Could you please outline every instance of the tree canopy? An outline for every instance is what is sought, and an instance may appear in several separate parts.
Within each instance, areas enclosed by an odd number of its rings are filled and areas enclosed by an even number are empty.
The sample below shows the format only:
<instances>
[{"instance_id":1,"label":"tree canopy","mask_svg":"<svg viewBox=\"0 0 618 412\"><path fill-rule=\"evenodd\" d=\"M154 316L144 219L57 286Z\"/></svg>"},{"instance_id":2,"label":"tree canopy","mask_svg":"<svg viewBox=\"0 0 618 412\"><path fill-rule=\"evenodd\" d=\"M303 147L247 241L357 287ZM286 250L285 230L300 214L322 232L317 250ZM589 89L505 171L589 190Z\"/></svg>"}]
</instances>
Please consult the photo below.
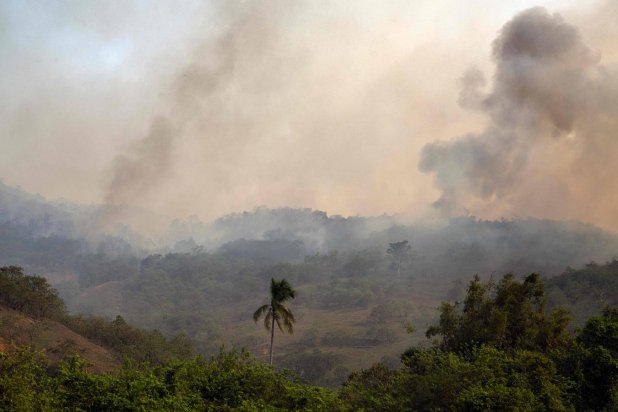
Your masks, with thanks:
<instances>
[{"instance_id":1,"label":"tree canopy","mask_svg":"<svg viewBox=\"0 0 618 412\"><path fill-rule=\"evenodd\" d=\"M549 313L546 310L546 300L543 283L538 274L530 274L521 281L517 280L513 274L507 274L498 282L482 282L476 275L467 288L467 294L463 302L444 302L441 307L439 323L429 328L426 334L428 338L440 336L440 347L445 350L462 353L472 347L485 344L506 350L536 350L545 352L564 344L568 338L567 329L569 315L565 310L557 309Z\"/></svg>"}]
</instances>

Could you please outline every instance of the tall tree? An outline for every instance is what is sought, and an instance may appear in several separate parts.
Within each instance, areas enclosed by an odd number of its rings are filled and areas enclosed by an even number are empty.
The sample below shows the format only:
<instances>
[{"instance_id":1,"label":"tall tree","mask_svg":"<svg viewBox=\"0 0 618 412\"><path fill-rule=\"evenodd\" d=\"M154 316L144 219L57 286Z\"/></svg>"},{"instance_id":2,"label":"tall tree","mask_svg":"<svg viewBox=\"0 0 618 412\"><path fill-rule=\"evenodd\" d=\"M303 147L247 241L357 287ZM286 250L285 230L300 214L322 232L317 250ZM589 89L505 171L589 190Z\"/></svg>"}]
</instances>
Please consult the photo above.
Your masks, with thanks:
<instances>
[{"instance_id":1,"label":"tall tree","mask_svg":"<svg viewBox=\"0 0 618 412\"><path fill-rule=\"evenodd\" d=\"M265 313L264 322L264 326L271 334L270 345L269 362L272 366L273 357L274 327L276 323L282 333L286 331L291 334L293 333L293 325L295 321L293 314L285 304L285 302L295 297L296 293L285 279L278 281L272 277L270 288L271 299L270 304L266 304L258 308L252 317L256 323Z\"/></svg>"},{"instance_id":2,"label":"tall tree","mask_svg":"<svg viewBox=\"0 0 618 412\"><path fill-rule=\"evenodd\" d=\"M394 265L397 269L397 275L400 276L401 272L402 263L403 263L411 258L411 247L406 239L399 242L389 243L389 247L387 250L387 254L391 256Z\"/></svg>"}]
</instances>

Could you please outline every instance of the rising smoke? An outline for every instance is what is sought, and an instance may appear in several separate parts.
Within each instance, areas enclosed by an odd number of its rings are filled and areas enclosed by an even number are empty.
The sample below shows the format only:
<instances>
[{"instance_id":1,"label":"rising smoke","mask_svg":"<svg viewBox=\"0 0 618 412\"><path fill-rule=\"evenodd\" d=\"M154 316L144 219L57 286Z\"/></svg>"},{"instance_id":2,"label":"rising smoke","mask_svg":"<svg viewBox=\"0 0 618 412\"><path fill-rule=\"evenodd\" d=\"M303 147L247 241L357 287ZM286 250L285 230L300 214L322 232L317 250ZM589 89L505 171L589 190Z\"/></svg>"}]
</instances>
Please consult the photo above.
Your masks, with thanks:
<instances>
[{"instance_id":1,"label":"rising smoke","mask_svg":"<svg viewBox=\"0 0 618 412\"><path fill-rule=\"evenodd\" d=\"M126 202L134 197L147 192L156 186L161 177L169 173L174 138L177 136L177 132L167 119L163 117L158 117L153 121L149 133L133 147L129 154L119 155L114 161L113 168L114 172L105 199L106 203L114 205Z\"/></svg>"},{"instance_id":2,"label":"rising smoke","mask_svg":"<svg viewBox=\"0 0 618 412\"><path fill-rule=\"evenodd\" d=\"M407 204L401 202L401 194L421 189L402 189L400 183L384 185L383 180L406 175L399 170L413 168L404 157L411 152L409 140L410 122L407 118L416 86L405 77L413 78L414 68L408 67L407 45L401 46L395 26L389 20L389 31L379 19L367 28L357 20L363 11L351 16L336 7L332 10L311 2L271 1L261 2L216 2L215 13L216 27L191 45L191 56L175 71L170 88L162 93L164 105L157 115L165 119L165 129L153 124L145 137L116 157L110 169L105 198L108 203L145 206L177 216L199 213L202 218L211 219L233 211L249 210L261 205L322 208L337 213L377 213L406 210ZM386 159L400 152L398 163ZM420 117L427 109L416 109ZM399 201L393 211L389 205ZM433 114L426 114L427 123Z\"/></svg>"},{"instance_id":3,"label":"rising smoke","mask_svg":"<svg viewBox=\"0 0 618 412\"><path fill-rule=\"evenodd\" d=\"M281 1L200 1L180 6L164 0L151 3L135 2L121 8L107 3L10 2L0 5L0 19L7 23L0 41L0 96L5 104L0 109L0 173L7 183L48 197L108 205L103 215L133 225L138 217L148 229L154 220L141 211L118 218L122 205L138 206L174 218L196 214L204 221L261 206L317 209L344 215L410 214L411 219L436 215L429 204L439 196L438 209L448 215L466 213L488 219L523 216L578 219L618 230L616 186L613 177L618 170L616 79L616 2L608 0L569 7L569 0L539 0L539 4L559 8L564 20L539 8L523 12L505 26L494 43L492 75L488 40L517 9L513 2L404 0L347 2ZM454 85L461 75L459 100ZM434 141L448 136L461 136L449 141ZM481 67L461 73L473 63Z\"/></svg>"},{"instance_id":4,"label":"rising smoke","mask_svg":"<svg viewBox=\"0 0 618 412\"><path fill-rule=\"evenodd\" d=\"M470 133L451 140L431 143L423 147L419 167L423 172L432 173L443 195L433 204L446 215L469 210L482 214L493 209L499 213L542 214L558 217L573 217L598 223L609 221L615 228L618 220L615 210L617 187L613 178L618 170L618 76L616 71L601 64L599 54L587 47L579 31L556 14L551 14L543 8L533 8L517 15L503 27L494 42L492 57L496 67L491 90L483 94L486 81L480 70L472 69L462 77L459 103L465 108L480 110L487 118L487 125L481 133Z\"/></svg>"}]
</instances>

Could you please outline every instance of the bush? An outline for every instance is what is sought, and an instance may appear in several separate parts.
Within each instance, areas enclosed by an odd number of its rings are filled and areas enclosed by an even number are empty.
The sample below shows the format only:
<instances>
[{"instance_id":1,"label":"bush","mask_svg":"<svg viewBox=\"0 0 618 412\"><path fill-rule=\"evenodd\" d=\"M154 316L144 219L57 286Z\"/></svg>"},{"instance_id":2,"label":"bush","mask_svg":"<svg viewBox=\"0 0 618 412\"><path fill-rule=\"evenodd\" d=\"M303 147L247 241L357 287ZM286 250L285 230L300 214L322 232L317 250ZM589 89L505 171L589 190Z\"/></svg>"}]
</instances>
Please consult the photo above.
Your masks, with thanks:
<instances>
[{"instance_id":1,"label":"bush","mask_svg":"<svg viewBox=\"0 0 618 412\"><path fill-rule=\"evenodd\" d=\"M45 372L46 364L43 355L29 349L21 349L10 354L0 354L0 409L22 411L41 410L52 411L75 410L123 411L146 410L150 411L235 410L285 411L290 410L325 411L342 411L344 407L336 392L328 389L303 385L266 365L256 362L245 353L231 352L222 352L208 360L197 358L193 360L175 361L160 367L137 367L127 362L117 373L97 375L89 372L83 360L77 356L63 362L55 376L48 376Z\"/></svg>"}]
</instances>

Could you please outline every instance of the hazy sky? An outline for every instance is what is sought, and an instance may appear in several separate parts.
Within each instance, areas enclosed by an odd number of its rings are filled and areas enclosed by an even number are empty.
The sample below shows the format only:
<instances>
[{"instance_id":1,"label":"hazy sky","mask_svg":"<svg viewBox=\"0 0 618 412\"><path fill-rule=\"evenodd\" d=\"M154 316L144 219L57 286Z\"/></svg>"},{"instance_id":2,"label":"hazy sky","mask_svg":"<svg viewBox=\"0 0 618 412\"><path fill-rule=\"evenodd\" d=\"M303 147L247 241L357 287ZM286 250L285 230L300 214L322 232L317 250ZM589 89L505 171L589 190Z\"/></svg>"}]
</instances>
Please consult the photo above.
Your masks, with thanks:
<instances>
[{"instance_id":1,"label":"hazy sky","mask_svg":"<svg viewBox=\"0 0 618 412\"><path fill-rule=\"evenodd\" d=\"M79 202L133 204L174 216L196 214L207 221L230 211L250 210L257 206L309 207L346 215L400 213L422 216L433 211L436 199L449 200L448 213L470 213L489 218L519 216L573 218L618 229L616 170L618 132L615 121L605 120L616 114L618 43L618 8L615 1L454 1L217 1L2 1L0 13L0 178L6 183L55 199L62 198ZM545 7L551 16L547 24L561 26L557 13L582 36L567 46L586 50L586 65L561 54L549 69L543 68L542 90L557 71L562 76L566 66L582 70L603 96L591 92L583 107L568 108L577 112L576 122L555 130L501 123L490 104L477 111L459 105L464 74L473 66L485 74L486 83L472 84L494 101L513 103L513 92L503 91L518 76L492 78L494 73L512 73L510 56L492 57L492 46L502 27L522 10L537 6ZM499 181L502 189L487 189L487 178L472 178L469 165L476 166L464 144L453 143L472 134L472 143L495 148L495 136L488 132L497 127L517 128L516 149L505 154L513 161L504 167L518 170ZM580 120L601 102L609 108L599 119ZM485 148L485 156L496 156L504 152ZM613 166L590 168L596 161Z\"/></svg>"}]
</instances>

